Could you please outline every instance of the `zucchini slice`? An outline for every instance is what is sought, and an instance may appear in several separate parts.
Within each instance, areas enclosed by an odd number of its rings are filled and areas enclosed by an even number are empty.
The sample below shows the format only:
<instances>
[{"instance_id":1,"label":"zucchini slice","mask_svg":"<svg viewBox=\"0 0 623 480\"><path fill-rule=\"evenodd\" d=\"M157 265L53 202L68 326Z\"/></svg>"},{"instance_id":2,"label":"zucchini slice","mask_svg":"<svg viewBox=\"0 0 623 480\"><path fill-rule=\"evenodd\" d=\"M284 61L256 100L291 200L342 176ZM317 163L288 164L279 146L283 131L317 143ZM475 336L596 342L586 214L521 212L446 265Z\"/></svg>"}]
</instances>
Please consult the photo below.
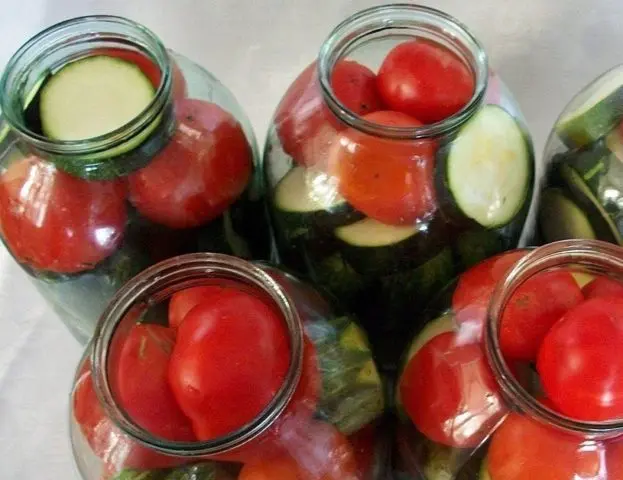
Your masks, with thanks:
<instances>
[{"instance_id":1,"label":"zucchini slice","mask_svg":"<svg viewBox=\"0 0 623 480\"><path fill-rule=\"evenodd\" d=\"M582 147L599 139L611 131L623 116L623 68L617 67L604 74L591 85L583 90L570 102L556 122L555 129L560 139L570 148Z\"/></svg>"},{"instance_id":2,"label":"zucchini slice","mask_svg":"<svg viewBox=\"0 0 623 480\"><path fill-rule=\"evenodd\" d=\"M39 107L43 133L51 139L65 141L76 141L89 139L110 133L128 123L144 111L154 98L155 92L154 86L138 66L123 60L102 55L84 58L68 64L49 78L42 87Z\"/></svg>"},{"instance_id":3,"label":"zucchini slice","mask_svg":"<svg viewBox=\"0 0 623 480\"><path fill-rule=\"evenodd\" d=\"M456 258L457 268L459 272L465 271L483 260L503 251L507 249L503 235L499 230L490 230L477 227L477 228L461 232L453 246L453 250Z\"/></svg>"},{"instance_id":4,"label":"zucchini slice","mask_svg":"<svg viewBox=\"0 0 623 480\"><path fill-rule=\"evenodd\" d=\"M455 327L454 317L451 313L447 313L430 322L417 334L410 346L406 356L404 364L406 365L421 348L433 338L443 333L453 331Z\"/></svg>"},{"instance_id":5,"label":"zucchini slice","mask_svg":"<svg viewBox=\"0 0 623 480\"><path fill-rule=\"evenodd\" d=\"M487 228L501 227L511 222L529 200L529 195L533 174L533 161L532 148L521 127L513 116L498 106L494 105L486 105L464 126L449 146L445 163L446 184L455 205L462 214Z\"/></svg>"},{"instance_id":6,"label":"zucchini slice","mask_svg":"<svg viewBox=\"0 0 623 480\"><path fill-rule=\"evenodd\" d=\"M582 177L574 168L565 163L560 163L557 167L558 173L570 196L574 200L575 204L585 212L586 216L589 220L597 238L611 243L622 244L621 235L612 219L607 212L599 202Z\"/></svg>"},{"instance_id":7,"label":"zucchini slice","mask_svg":"<svg viewBox=\"0 0 623 480\"><path fill-rule=\"evenodd\" d=\"M306 261L307 269L310 273L311 279L318 285L324 288L331 293L342 302L347 305L356 300L357 297L369 283L368 280L358 273L345 261L340 253L335 253L324 258L321 257L317 259L305 251L304 253Z\"/></svg>"},{"instance_id":8,"label":"zucchini slice","mask_svg":"<svg viewBox=\"0 0 623 480\"><path fill-rule=\"evenodd\" d=\"M543 191L539 207L539 212L538 216L541 233L545 242L554 242L559 240L579 238L588 239L595 239L596 235L589 219L583 211L558 188L549 188Z\"/></svg>"}]
</instances>

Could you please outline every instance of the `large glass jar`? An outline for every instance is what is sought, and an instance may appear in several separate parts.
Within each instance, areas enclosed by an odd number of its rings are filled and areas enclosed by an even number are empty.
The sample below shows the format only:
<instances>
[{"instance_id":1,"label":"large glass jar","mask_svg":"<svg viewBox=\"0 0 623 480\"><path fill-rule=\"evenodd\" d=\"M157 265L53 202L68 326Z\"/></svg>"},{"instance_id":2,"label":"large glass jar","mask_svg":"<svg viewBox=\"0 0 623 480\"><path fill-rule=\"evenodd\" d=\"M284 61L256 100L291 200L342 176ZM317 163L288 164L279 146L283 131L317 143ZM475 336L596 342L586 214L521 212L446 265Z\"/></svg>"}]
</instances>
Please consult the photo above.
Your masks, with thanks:
<instances>
[{"instance_id":1,"label":"large glass jar","mask_svg":"<svg viewBox=\"0 0 623 480\"><path fill-rule=\"evenodd\" d=\"M571 238L597 239L623 245L623 66L617 66L594 80L573 98L560 115L548 140L544 155L547 166L547 172L540 187L538 215L538 242L548 242Z\"/></svg>"},{"instance_id":2,"label":"large glass jar","mask_svg":"<svg viewBox=\"0 0 623 480\"><path fill-rule=\"evenodd\" d=\"M168 50L152 32L128 19L108 16L94 16L67 20L40 33L23 45L9 62L0 81L0 233L4 244L78 339L86 341L93 332L95 322L113 293L127 280L148 265L177 254L200 251L211 251L265 259L269 249L269 236L256 163L257 148L249 122L231 93L212 75L189 60Z\"/></svg>"},{"instance_id":3,"label":"large glass jar","mask_svg":"<svg viewBox=\"0 0 623 480\"><path fill-rule=\"evenodd\" d=\"M310 276L360 315L385 366L391 367L417 314L430 297L461 271L495 253L517 247L531 202L535 167L531 141L515 101L496 74L490 70L483 47L466 27L441 11L414 5L387 5L361 11L337 26L321 47L319 57L291 85L278 106L268 133L264 159L266 181L279 258L284 264Z\"/></svg>"},{"instance_id":4,"label":"large glass jar","mask_svg":"<svg viewBox=\"0 0 623 480\"><path fill-rule=\"evenodd\" d=\"M379 422L384 411L384 389L365 335L350 316L333 307L313 287L276 268L220 254L198 253L173 258L148 268L121 288L105 311L77 373L71 399L71 437L76 461L83 478L95 480L120 479L192 478L197 480L307 478L335 480L384 478L381 470L388 462L384 427Z\"/></svg>"},{"instance_id":5,"label":"large glass jar","mask_svg":"<svg viewBox=\"0 0 623 480\"><path fill-rule=\"evenodd\" d=\"M394 467L399 478L503 480L543 479L562 480L623 478L623 373L620 367L620 352L623 347L623 248L592 240L566 240L531 250L514 250L488 259L461 275L436 308L431 307L430 321L412 339L396 389L396 409L400 420L395 441L397 455Z\"/></svg>"}]
</instances>

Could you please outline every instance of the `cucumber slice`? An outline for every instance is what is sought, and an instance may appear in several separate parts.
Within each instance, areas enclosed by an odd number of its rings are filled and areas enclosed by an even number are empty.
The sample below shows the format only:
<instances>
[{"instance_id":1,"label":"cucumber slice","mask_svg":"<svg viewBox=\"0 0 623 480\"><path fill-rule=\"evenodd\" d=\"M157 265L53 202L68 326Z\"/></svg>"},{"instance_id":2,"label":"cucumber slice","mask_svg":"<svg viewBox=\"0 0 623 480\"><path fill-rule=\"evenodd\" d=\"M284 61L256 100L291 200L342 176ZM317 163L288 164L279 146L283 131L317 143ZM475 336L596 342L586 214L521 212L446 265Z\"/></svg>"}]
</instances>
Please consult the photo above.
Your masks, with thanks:
<instances>
[{"instance_id":1,"label":"cucumber slice","mask_svg":"<svg viewBox=\"0 0 623 480\"><path fill-rule=\"evenodd\" d=\"M445 159L445 171L447 187L455 205L462 214L488 229L503 226L511 222L529 200L533 173L532 149L521 127L511 115L497 105L486 105L465 125L449 146L449 150Z\"/></svg>"},{"instance_id":2,"label":"cucumber slice","mask_svg":"<svg viewBox=\"0 0 623 480\"><path fill-rule=\"evenodd\" d=\"M42 88L39 108L43 133L51 139L63 141L77 141L89 139L110 133L128 123L144 111L153 99L155 94L154 86L136 65L120 59L106 56L94 56L72 62L50 77Z\"/></svg>"},{"instance_id":3,"label":"cucumber slice","mask_svg":"<svg viewBox=\"0 0 623 480\"><path fill-rule=\"evenodd\" d=\"M584 212L558 188L548 188L542 192L538 216L540 229L544 240L549 243L560 240L577 238L590 239L596 239L595 232L589 220Z\"/></svg>"},{"instance_id":4,"label":"cucumber slice","mask_svg":"<svg viewBox=\"0 0 623 480\"><path fill-rule=\"evenodd\" d=\"M618 244L622 244L621 235L612 219L603 207L598 201L593 193L578 172L568 164L562 163L557 165L557 171L571 198L575 201L576 205L584 211L598 239Z\"/></svg>"},{"instance_id":5,"label":"cucumber slice","mask_svg":"<svg viewBox=\"0 0 623 480\"><path fill-rule=\"evenodd\" d=\"M574 278L579 287L582 288L593 280L594 280L595 276L586 272L582 272L578 271L576 272L571 272L571 274Z\"/></svg>"},{"instance_id":6,"label":"cucumber slice","mask_svg":"<svg viewBox=\"0 0 623 480\"><path fill-rule=\"evenodd\" d=\"M590 86L586 88L571 101L556 122L555 130L562 141L570 148L582 147L595 141L607 134L614 128L623 116L623 71L622 67L616 67L600 77Z\"/></svg>"},{"instance_id":7,"label":"cucumber slice","mask_svg":"<svg viewBox=\"0 0 623 480\"><path fill-rule=\"evenodd\" d=\"M286 238L290 240L309 233L310 228L318 227L325 230L347 224L364 217L363 215L352 208L337 192L336 186L332 184L332 178L323 173L298 166L291 169L279 182L276 187L273 199L276 221L285 234Z\"/></svg>"}]
</instances>

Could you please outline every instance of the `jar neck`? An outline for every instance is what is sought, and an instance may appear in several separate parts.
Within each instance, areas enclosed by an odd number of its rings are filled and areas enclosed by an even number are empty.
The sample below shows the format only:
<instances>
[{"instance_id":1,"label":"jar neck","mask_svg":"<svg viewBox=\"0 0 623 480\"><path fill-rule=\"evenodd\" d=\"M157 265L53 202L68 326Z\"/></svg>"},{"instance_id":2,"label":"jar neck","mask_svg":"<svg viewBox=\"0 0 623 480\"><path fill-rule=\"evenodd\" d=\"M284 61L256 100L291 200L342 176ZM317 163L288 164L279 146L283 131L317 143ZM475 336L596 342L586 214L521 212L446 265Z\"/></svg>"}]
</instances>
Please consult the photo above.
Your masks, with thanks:
<instances>
[{"instance_id":1,"label":"jar neck","mask_svg":"<svg viewBox=\"0 0 623 480\"><path fill-rule=\"evenodd\" d=\"M39 33L24 44L11 58L0 80L0 110L9 127L31 146L42 152L57 155L87 155L111 150L134 138L147 129L164 111L170 101L172 85L172 73L170 59L166 49L155 34L143 26L122 17L100 15L75 18L59 23ZM25 110L45 79L58 71L68 63L91 55L96 51L105 49L134 52L144 57L160 70L160 81L152 101L142 112L129 122L113 131L100 136L82 140L70 141L53 140L33 131L26 122Z\"/></svg>"},{"instance_id":2,"label":"jar neck","mask_svg":"<svg viewBox=\"0 0 623 480\"><path fill-rule=\"evenodd\" d=\"M405 4L396 4L369 8L352 16L337 26L323 44L318 57L318 71L321 88L326 102L333 113L342 121L352 127L369 134L383 137L399 139L412 139L436 137L452 132L472 117L484 100L488 77L488 60L482 45L464 25L452 17L438 10L422 6ZM380 125L369 121L345 107L341 101L336 97L331 85L332 70L338 61L362 45L392 36L423 38L438 43L454 52L470 69L474 78L474 91L468 103L457 113L439 122L414 128L389 126Z\"/></svg>"},{"instance_id":3,"label":"jar neck","mask_svg":"<svg viewBox=\"0 0 623 480\"><path fill-rule=\"evenodd\" d=\"M166 454L178 456L200 456L220 454L244 445L265 432L282 413L291 399L301 377L303 357L303 327L293 302L285 291L271 276L258 266L240 259L220 254L200 253L179 256L160 263L142 272L122 287L102 315L95 332L91 346L92 371L95 391L108 417L126 434L148 447ZM117 403L108 373L109 362L114 358L124 333L128 331L146 310L164 301L179 290L205 285L225 283L234 283L262 295L278 309L288 333L290 348L290 361L284 382L269 404L254 420L228 435L210 441L200 442L174 442L155 437L136 424Z\"/></svg>"},{"instance_id":4,"label":"jar neck","mask_svg":"<svg viewBox=\"0 0 623 480\"><path fill-rule=\"evenodd\" d=\"M485 334L485 347L489 363L500 386L503 396L510 406L541 422L565 431L588 438L601 438L621 435L623 431L623 419L605 422L580 421L563 415L545 406L523 387L513 374L503 356L500 345L500 322L504 309L514 292L528 279L542 272L558 269L570 269L598 275L608 275L623 281L623 248L606 242L590 240L565 240L539 247L533 250L518 262L494 291L489 304Z\"/></svg>"}]
</instances>

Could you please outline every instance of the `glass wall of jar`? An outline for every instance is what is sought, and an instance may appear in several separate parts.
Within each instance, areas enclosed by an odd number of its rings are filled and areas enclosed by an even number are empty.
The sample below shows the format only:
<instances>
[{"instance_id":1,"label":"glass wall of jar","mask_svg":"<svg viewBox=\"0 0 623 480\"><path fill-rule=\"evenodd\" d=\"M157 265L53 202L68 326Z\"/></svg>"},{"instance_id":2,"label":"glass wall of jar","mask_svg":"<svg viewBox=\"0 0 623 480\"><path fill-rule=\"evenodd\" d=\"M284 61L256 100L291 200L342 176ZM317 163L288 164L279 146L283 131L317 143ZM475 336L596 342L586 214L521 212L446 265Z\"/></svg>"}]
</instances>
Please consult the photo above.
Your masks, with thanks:
<instances>
[{"instance_id":1,"label":"glass wall of jar","mask_svg":"<svg viewBox=\"0 0 623 480\"><path fill-rule=\"evenodd\" d=\"M457 274L486 257L517 246L531 202L535 169L532 145L517 105L497 75L489 69L484 49L464 25L440 11L414 5L388 5L362 11L340 24L323 44L317 61L308 66L287 90L274 115L265 150L265 177L279 257L285 265L305 273L359 313L384 361L391 367L416 314L429 298Z\"/></svg>"},{"instance_id":2,"label":"glass wall of jar","mask_svg":"<svg viewBox=\"0 0 623 480\"><path fill-rule=\"evenodd\" d=\"M84 479L168 478L229 479L251 480L288 478L338 480L384 478L381 469L388 464L383 428L379 421L385 407L383 385L365 334L352 317L335 308L308 284L267 264L254 264L238 258L220 254L200 253L175 257L148 268L121 288L105 311L77 373L71 399L71 434L76 462ZM183 477L184 472L203 471L199 476Z\"/></svg>"},{"instance_id":3,"label":"glass wall of jar","mask_svg":"<svg viewBox=\"0 0 623 480\"><path fill-rule=\"evenodd\" d=\"M0 83L1 114L0 141L0 235L9 252L34 280L38 288L77 337L85 342L92 334L96 320L112 295L122 284L146 266L177 254L200 251L222 252L246 257L265 258L270 245L261 195L261 178L256 168L257 148L248 120L230 92L206 70L167 49L151 31L125 18L106 16L75 18L54 26L36 35L18 50L8 64Z\"/></svg>"},{"instance_id":4,"label":"glass wall of jar","mask_svg":"<svg viewBox=\"0 0 623 480\"><path fill-rule=\"evenodd\" d=\"M466 271L448 291L428 323L412 339L395 392L399 425L395 442L397 457L395 468L404 478L506 480L543 479L562 480L597 479L610 480L623 478L623 373L619 354L623 346L623 248L604 242L589 240L566 240L531 250L514 250L491 258Z\"/></svg>"},{"instance_id":5,"label":"glass wall of jar","mask_svg":"<svg viewBox=\"0 0 623 480\"><path fill-rule=\"evenodd\" d=\"M557 120L546 146L544 156L547 168L540 190L539 198L537 242L546 242L574 238L597 239L623 245L623 66L617 66L599 77L584 88L566 107Z\"/></svg>"}]
</instances>

